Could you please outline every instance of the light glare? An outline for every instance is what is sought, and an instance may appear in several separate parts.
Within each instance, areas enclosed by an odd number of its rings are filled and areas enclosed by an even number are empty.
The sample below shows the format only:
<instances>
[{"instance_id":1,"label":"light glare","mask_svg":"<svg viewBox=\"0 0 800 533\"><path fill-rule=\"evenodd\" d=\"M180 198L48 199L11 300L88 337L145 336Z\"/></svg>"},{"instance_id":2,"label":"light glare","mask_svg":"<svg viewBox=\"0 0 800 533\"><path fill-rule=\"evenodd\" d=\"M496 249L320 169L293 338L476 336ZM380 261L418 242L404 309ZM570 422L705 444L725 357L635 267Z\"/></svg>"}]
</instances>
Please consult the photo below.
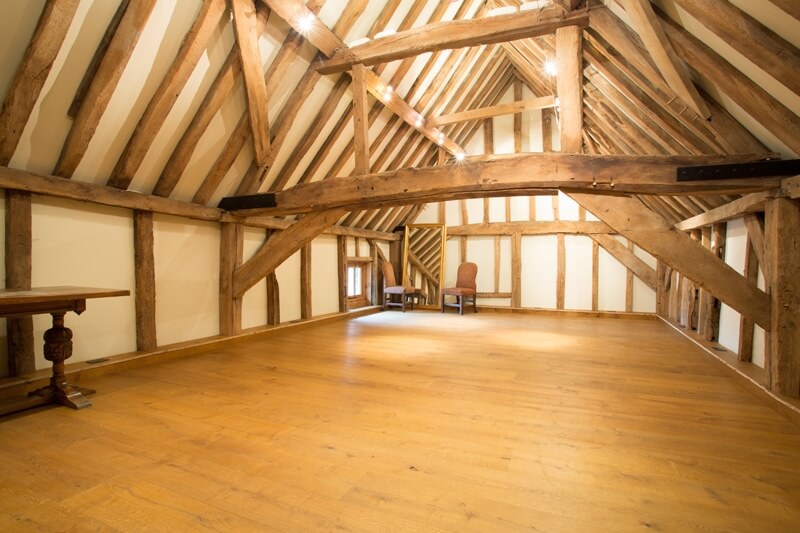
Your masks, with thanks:
<instances>
[{"instance_id":1,"label":"light glare","mask_svg":"<svg viewBox=\"0 0 800 533\"><path fill-rule=\"evenodd\" d=\"M555 61L553 60L549 60L544 63L544 72L550 76L555 76L557 73L557 65Z\"/></svg>"},{"instance_id":2,"label":"light glare","mask_svg":"<svg viewBox=\"0 0 800 533\"><path fill-rule=\"evenodd\" d=\"M300 17L297 21L298 31L303 34L308 33L312 29L315 22L317 18L312 14L307 14Z\"/></svg>"}]
</instances>

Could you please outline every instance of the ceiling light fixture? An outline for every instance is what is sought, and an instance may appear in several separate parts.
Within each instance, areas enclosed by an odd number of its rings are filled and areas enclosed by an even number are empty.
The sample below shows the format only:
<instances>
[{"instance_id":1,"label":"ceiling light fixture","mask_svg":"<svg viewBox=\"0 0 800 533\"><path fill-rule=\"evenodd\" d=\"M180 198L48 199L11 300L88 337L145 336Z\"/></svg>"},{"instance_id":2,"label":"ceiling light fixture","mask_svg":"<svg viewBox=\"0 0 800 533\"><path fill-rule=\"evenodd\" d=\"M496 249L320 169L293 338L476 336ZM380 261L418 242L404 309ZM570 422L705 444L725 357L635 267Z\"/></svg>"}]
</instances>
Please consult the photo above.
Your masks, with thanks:
<instances>
[{"instance_id":1,"label":"ceiling light fixture","mask_svg":"<svg viewBox=\"0 0 800 533\"><path fill-rule=\"evenodd\" d=\"M461 162L462 162L465 160L465 156L466 157L464 152L457 152L455 155L455 157L456 161Z\"/></svg>"},{"instance_id":2,"label":"ceiling light fixture","mask_svg":"<svg viewBox=\"0 0 800 533\"><path fill-rule=\"evenodd\" d=\"M544 68L545 73L550 76L556 76L557 74L557 65L555 61L553 60L549 60L544 63L543 69Z\"/></svg>"},{"instance_id":3,"label":"ceiling light fixture","mask_svg":"<svg viewBox=\"0 0 800 533\"><path fill-rule=\"evenodd\" d=\"M301 16L297 20L297 29L300 33L305 34L311 31L316 21L316 17L310 13Z\"/></svg>"},{"instance_id":4,"label":"ceiling light fixture","mask_svg":"<svg viewBox=\"0 0 800 533\"><path fill-rule=\"evenodd\" d=\"M416 128L420 128L423 126L424 122L422 116L417 116L417 117L414 124Z\"/></svg>"},{"instance_id":5,"label":"ceiling light fixture","mask_svg":"<svg viewBox=\"0 0 800 533\"><path fill-rule=\"evenodd\" d=\"M392 86L388 86L384 89L383 94L383 101L387 101L391 100L393 94L393 90Z\"/></svg>"}]
</instances>

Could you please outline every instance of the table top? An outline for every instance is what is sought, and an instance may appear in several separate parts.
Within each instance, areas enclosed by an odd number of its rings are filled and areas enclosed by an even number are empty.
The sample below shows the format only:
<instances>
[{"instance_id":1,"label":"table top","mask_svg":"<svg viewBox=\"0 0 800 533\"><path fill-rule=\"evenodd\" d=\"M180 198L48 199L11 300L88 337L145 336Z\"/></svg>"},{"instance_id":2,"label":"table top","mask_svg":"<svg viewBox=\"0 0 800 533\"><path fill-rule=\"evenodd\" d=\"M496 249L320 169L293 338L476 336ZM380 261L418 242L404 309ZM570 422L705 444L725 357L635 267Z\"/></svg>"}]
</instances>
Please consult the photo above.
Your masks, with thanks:
<instances>
[{"instance_id":1,"label":"table top","mask_svg":"<svg viewBox=\"0 0 800 533\"><path fill-rule=\"evenodd\" d=\"M37 287L25 290L19 289L0 289L0 304L5 305L37 303L60 302L67 300L81 300L95 298L122 296L130 295L130 290L125 290L87 287L69 286L56 286L52 287Z\"/></svg>"}]
</instances>

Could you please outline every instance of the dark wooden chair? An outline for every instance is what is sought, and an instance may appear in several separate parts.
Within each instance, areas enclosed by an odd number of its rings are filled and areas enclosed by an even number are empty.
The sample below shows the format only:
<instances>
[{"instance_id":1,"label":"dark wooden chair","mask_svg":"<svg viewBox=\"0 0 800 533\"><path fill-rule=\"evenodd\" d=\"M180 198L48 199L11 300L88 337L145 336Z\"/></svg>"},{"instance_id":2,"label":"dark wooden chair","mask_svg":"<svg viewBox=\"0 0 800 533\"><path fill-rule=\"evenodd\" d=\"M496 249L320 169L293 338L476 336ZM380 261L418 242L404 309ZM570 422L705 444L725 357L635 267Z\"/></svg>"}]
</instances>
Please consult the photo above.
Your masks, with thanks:
<instances>
[{"instance_id":1,"label":"dark wooden chair","mask_svg":"<svg viewBox=\"0 0 800 533\"><path fill-rule=\"evenodd\" d=\"M417 289L409 286L397 285L393 266L387 261L383 261L382 265L382 269L384 280L384 303L383 308L385 309L389 306L401 307L403 312L406 310L406 303L409 303L409 308L413 310L413 298ZM393 301L394 295L399 295L399 302Z\"/></svg>"},{"instance_id":2,"label":"dark wooden chair","mask_svg":"<svg viewBox=\"0 0 800 533\"><path fill-rule=\"evenodd\" d=\"M476 287L477 265L471 262L464 262L458 267L456 286L442 289L442 301L441 312L444 312L446 306L453 307L458 307L460 315L463 315L463 307L465 302L471 298L473 306L474 312L477 312L476 298L477 292ZM446 303L446 296L456 296L456 303Z\"/></svg>"}]
</instances>

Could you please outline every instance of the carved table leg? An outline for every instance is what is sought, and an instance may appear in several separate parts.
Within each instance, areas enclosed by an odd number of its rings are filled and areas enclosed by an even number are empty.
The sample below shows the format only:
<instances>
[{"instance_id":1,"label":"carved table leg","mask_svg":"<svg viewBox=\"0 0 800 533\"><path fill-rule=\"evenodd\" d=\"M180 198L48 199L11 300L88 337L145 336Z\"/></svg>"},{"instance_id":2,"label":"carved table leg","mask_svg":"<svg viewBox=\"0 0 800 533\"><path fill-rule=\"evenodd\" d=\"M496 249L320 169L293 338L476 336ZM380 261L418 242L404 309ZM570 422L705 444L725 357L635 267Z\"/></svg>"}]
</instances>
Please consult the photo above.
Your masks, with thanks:
<instances>
[{"instance_id":1,"label":"carved table leg","mask_svg":"<svg viewBox=\"0 0 800 533\"><path fill-rule=\"evenodd\" d=\"M53 321L53 327L44 332L44 357L53 363L53 374L49 386L33 391L29 395L33 396L48 397L52 403L58 403L76 409L88 407L92 404L83 394L93 394L95 390L71 386L67 382L64 370L64 361L72 356L72 331L64 326L64 312L52 313Z\"/></svg>"}]
</instances>

